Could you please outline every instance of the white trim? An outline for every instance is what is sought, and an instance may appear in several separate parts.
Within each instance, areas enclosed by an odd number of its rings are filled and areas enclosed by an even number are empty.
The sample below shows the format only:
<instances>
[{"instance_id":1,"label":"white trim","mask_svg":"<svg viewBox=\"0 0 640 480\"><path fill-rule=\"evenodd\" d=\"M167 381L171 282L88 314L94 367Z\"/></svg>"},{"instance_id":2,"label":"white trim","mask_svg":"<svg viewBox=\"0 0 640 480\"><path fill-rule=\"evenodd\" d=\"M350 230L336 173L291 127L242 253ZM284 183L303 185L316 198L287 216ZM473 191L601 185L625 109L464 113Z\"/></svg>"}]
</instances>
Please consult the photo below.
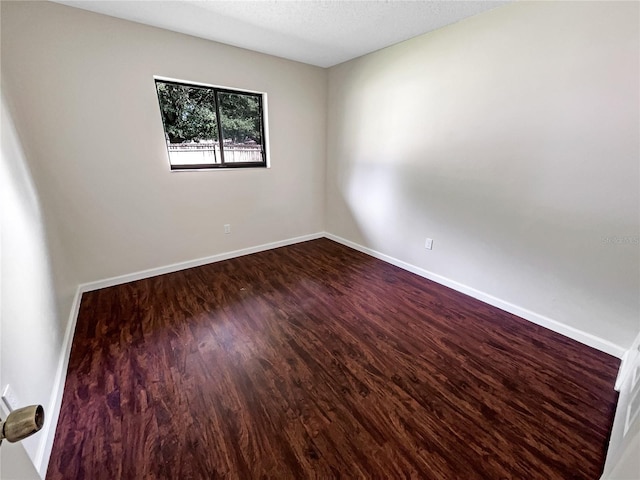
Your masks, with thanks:
<instances>
[{"instance_id":1,"label":"white trim","mask_svg":"<svg viewBox=\"0 0 640 480\"><path fill-rule=\"evenodd\" d=\"M242 256L259 252L273 249L315 239L322 238L325 234L321 232L317 233L301 236L242 249L201 258L172 264L166 266L154 268L92 282L84 283L79 286L82 292L86 292L130 282L200 266Z\"/></svg>"},{"instance_id":2,"label":"white trim","mask_svg":"<svg viewBox=\"0 0 640 480\"><path fill-rule=\"evenodd\" d=\"M634 363L637 357L640 356L640 331L634 341L630 349L625 352L624 353L615 384L614 389L619 392L622 386L632 372Z\"/></svg>"},{"instance_id":3,"label":"white trim","mask_svg":"<svg viewBox=\"0 0 640 480\"><path fill-rule=\"evenodd\" d=\"M45 478L53 445L59 415L63 396L67 370L70 356L71 347L80 306L80 300L83 293L79 285L74 296L60 355L55 379L53 387L54 388L48 409L46 411L46 420L41 443L36 455L35 466L41 478Z\"/></svg>"},{"instance_id":4,"label":"white trim","mask_svg":"<svg viewBox=\"0 0 640 480\"><path fill-rule=\"evenodd\" d=\"M539 325L584 344L619 358L622 358L625 353L624 348L609 341L567 325L563 323L506 301L484 292L400 260L325 231L327 238L401 268L465 294Z\"/></svg>"}]
</instances>

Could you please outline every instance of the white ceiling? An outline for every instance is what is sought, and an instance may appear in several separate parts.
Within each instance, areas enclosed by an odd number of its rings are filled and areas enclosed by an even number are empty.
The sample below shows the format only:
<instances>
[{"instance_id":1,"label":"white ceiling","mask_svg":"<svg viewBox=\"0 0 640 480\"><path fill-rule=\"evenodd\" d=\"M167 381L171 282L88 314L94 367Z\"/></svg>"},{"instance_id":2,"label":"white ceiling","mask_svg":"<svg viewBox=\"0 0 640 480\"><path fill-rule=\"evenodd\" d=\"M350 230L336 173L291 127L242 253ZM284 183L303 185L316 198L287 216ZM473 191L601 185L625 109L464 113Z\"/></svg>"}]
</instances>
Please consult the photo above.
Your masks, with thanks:
<instances>
[{"instance_id":1,"label":"white ceiling","mask_svg":"<svg viewBox=\"0 0 640 480\"><path fill-rule=\"evenodd\" d=\"M465 1L397 0L299 0L295 1L273 0L248 1L208 0L175 0L171 1L141 0L52 0L59 3L248 49L323 67L329 67L461 20L509 2L488 0Z\"/></svg>"}]
</instances>

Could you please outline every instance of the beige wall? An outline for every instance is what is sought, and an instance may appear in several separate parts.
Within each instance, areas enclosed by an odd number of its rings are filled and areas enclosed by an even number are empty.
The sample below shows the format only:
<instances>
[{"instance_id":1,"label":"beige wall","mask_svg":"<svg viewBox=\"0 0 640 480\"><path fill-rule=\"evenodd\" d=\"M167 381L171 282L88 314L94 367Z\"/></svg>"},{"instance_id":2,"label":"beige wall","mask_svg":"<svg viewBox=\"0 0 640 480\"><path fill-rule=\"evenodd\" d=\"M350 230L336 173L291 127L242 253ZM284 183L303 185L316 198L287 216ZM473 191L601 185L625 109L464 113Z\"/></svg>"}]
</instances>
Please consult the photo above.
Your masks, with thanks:
<instances>
[{"instance_id":1,"label":"beige wall","mask_svg":"<svg viewBox=\"0 0 640 480\"><path fill-rule=\"evenodd\" d=\"M2 61L3 89L16 106L15 119L34 164L34 173L47 210L57 220L65 247L73 254L73 267L82 283L323 231L326 85L326 70L47 2L2 2ZM153 75L170 77L268 93L271 168L196 172L170 172L154 85ZM232 224L232 235L223 234L223 224Z\"/></svg>"},{"instance_id":2,"label":"beige wall","mask_svg":"<svg viewBox=\"0 0 640 480\"><path fill-rule=\"evenodd\" d=\"M627 349L640 328L639 183L639 4L635 2L518 2L329 69L326 230L332 233L520 307L541 316ZM635 244L612 244L602 240L622 236ZM425 236L435 239L433 251L424 250Z\"/></svg>"}]
</instances>

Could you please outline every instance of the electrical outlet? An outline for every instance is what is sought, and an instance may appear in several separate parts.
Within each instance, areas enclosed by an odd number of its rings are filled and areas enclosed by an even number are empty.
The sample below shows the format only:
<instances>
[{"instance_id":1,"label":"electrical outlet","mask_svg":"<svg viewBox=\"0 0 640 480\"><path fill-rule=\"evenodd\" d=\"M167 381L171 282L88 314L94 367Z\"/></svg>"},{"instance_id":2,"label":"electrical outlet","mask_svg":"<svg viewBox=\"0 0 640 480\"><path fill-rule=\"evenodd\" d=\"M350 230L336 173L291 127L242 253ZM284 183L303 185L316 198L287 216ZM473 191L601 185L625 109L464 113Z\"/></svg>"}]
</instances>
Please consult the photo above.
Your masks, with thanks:
<instances>
[{"instance_id":1,"label":"electrical outlet","mask_svg":"<svg viewBox=\"0 0 640 480\"><path fill-rule=\"evenodd\" d=\"M432 250L433 246L433 239L429 238L426 238L425 243L425 249L427 249Z\"/></svg>"},{"instance_id":2,"label":"electrical outlet","mask_svg":"<svg viewBox=\"0 0 640 480\"><path fill-rule=\"evenodd\" d=\"M225 224L224 227L224 233L226 234L230 234L231 232L231 225L229 224Z\"/></svg>"},{"instance_id":3,"label":"electrical outlet","mask_svg":"<svg viewBox=\"0 0 640 480\"><path fill-rule=\"evenodd\" d=\"M11 412L17 408L20 404L19 400L16 395L14 390L7 384L3 391L2 396L2 401L5 407Z\"/></svg>"}]
</instances>

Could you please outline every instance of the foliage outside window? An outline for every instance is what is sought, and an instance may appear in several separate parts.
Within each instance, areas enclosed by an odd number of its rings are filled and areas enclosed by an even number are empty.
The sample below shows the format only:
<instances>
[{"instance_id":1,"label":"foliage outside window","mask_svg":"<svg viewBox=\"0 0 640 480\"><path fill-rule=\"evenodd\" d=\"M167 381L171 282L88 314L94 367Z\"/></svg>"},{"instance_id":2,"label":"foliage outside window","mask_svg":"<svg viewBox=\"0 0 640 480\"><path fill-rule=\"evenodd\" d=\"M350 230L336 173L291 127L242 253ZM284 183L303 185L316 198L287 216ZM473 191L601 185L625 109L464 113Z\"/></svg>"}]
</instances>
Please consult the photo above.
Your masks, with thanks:
<instances>
[{"instance_id":1,"label":"foliage outside window","mask_svg":"<svg viewBox=\"0 0 640 480\"><path fill-rule=\"evenodd\" d=\"M175 170L213 168L262 167L267 166L264 130L263 94L186 83L155 79L156 88L171 168Z\"/></svg>"}]
</instances>

